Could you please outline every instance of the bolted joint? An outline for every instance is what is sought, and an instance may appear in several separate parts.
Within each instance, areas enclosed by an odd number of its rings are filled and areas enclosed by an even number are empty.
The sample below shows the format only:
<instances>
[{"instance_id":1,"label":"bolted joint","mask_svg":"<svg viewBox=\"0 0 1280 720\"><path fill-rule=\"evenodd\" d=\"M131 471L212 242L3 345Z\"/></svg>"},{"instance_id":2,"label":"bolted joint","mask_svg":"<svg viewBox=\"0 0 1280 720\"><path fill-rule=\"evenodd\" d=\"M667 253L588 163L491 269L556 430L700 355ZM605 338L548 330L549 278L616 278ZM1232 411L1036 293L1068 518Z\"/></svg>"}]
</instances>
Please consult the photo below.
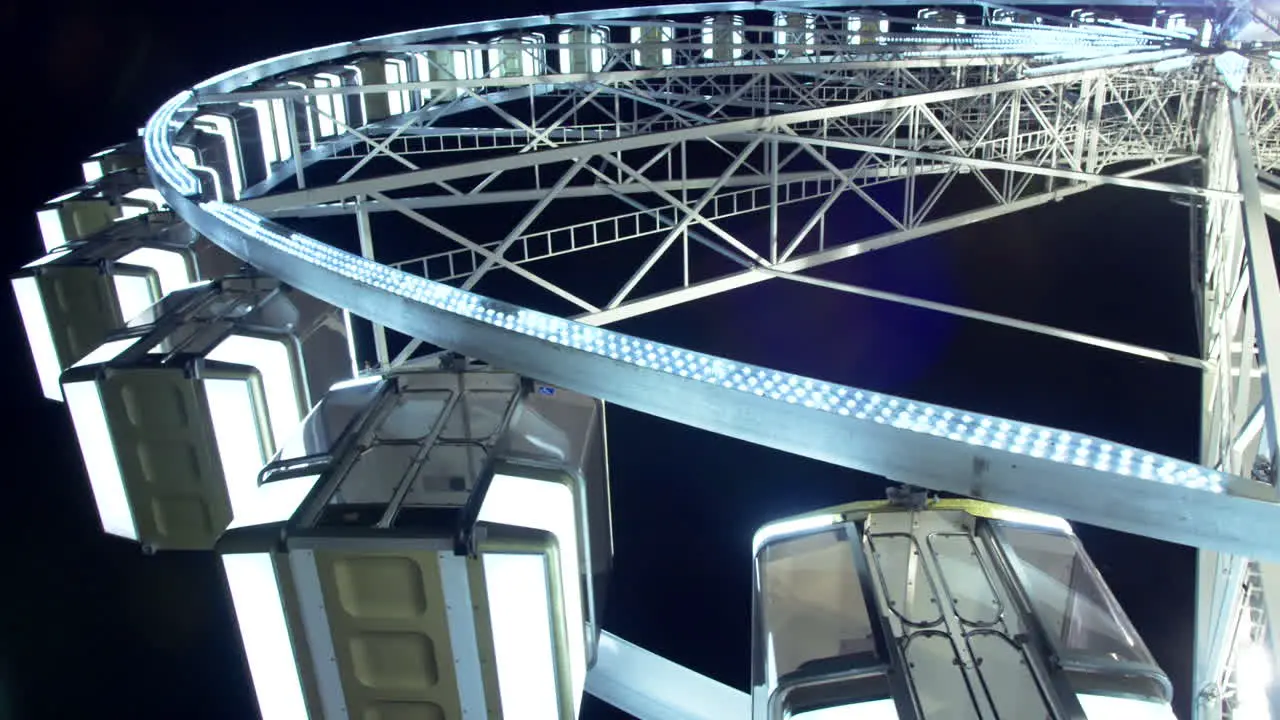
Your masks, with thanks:
<instances>
[{"instance_id":1,"label":"bolted joint","mask_svg":"<svg viewBox=\"0 0 1280 720\"><path fill-rule=\"evenodd\" d=\"M1221 699L1222 695L1221 689L1217 684L1211 683L1202 687L1196 695L1197 703L1203 705L1209 705L1218 703Z\"/></svg>"},{"instance_id":2,"label":"bolted joint","mask_svg":"<svg viewBox=\"0 0 1280 720\"><path fill-rule=\"evenodd\" d=\"M908 509L917 510L924 510L928 505L929 499L927 490L909 485L904 485L896 487L891 487L886 490L887 499L894 505Z\"/></svg>"},{"instance_id":3,"label":"bolted joint","mask_svg":"<svg viewBox=\"0 0 1280 720\"><path fill-rule=\"evenodd\" d=\"M459 353L451 352L445 352L440 357L440 366L442 370L453 372L461 372L465 371L467 364L467 358Z\"/></svg>"},{"instance_id":4,"label":"bolted joint","mask_svg":"<svg viewBox=\"0 0 1280 720\"><path fill-rule=\"evenodd\" d=\"M1274 464L1269 458L1261 457L1257 457L1250 471L1250 478L1258 482L1270 485L1274 485L1276 481L1275 469Z\"/></svg>"}]
</instances>

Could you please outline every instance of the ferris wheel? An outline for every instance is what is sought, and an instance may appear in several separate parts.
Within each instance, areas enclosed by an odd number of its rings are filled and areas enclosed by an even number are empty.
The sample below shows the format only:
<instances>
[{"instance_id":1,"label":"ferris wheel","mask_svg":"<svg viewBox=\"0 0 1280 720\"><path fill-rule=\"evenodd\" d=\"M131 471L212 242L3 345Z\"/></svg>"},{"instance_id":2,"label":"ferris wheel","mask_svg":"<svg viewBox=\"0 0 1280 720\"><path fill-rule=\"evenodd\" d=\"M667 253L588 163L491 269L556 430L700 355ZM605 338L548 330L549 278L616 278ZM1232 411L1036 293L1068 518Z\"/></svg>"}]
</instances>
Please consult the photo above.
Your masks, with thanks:
<instances>
[{"instance_id":1,"label":"ferris wheel","mask_svg":"<svg viewBox=\"0 0 1280 720\"><path fill-rule=\"evenodd\" d=\"M71 413L104 529L154 550L203 549L219 553L264 718L573 718L587 692L641 718L823 718L1170 717L1170 686L1063 518L1200 548L1195 679L1197 717L1263 717L1279 635L1268 622L1280 551L1269 347L1280 347L1280 288L1265 221L1280 208L1277 22L1266 10L1211 2L1166 8L1123 2L1065 13L1041 3L936 7L815 1L706 3L543 15L410 31L295 52L225 72L176 95L154 113L138 138L85 160L84 183L36 211L46 253L12 279L43 391ZM1196 464L1098 437L812 378L613 331L609 325L767 281L812 285L1038 333L1203 372L1201 455ZM888 498L779 518L755 534L751 688L729 688L607 632L601 610L613 562L605 411L608 403L904 484ZM1168 195L1195 213L1200 354L1185 355L821 278L814 269L963 226L1059 201L1107 184ZM596 257L613 250L630 264L604 293ZM963 183L980 190L979 206L951 212L943 197ZM831 219L852 203L873 220L854 230ZM550 260L572 256L578 272L546 273Z\"/></svg>"}]
</instances>

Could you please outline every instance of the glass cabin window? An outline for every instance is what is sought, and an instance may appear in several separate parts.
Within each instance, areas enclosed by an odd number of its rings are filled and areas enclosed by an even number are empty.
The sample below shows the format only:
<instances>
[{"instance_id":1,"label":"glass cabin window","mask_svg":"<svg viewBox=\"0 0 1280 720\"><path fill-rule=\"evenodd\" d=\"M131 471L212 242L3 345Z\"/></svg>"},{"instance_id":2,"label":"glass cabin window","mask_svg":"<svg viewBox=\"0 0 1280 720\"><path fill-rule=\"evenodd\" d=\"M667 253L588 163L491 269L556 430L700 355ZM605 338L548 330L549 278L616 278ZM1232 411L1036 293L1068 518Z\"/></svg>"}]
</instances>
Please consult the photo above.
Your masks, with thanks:
<instances>
[{"instance_id":1,"label":"glass cabin window","mask_svg":"<svg viewBox=\"0 0 1280 720\"><path fill-rule=\"evenodd\" d=\"M152 306L159 294L159 284L155 273L144 270L131 272L118 268L111 278L116 292L116 297L122 320L126 321L137 316Z\"/></svg>"},{"instance_id":2,"label":"glass cabin window","mask_svg":"<svg viewBox=\"0 0 1280 720\"><path fill-rule=\"evenodd\" d=\"M780 679L797 672L817 674L838 670L848 670L881 664L872 628L873 620L864 597L853 554L860 550L846 528L838 527L831 530L802 535L773 542L761 549L757 562L763 621L757 640L764 650L763 668L767 678L758 678L772 689Z\"/></svg>"},{"instance_id":3,"label":"glass cabin window","mask_svg":"<svg viewBox=\"0 0 1280 720\"><path fill-rule=\"evenodd\" d=\"M999 531L1036 613L1046 632L1064 658L1127 662L1154 665L1152 657L1074 536L1004 525Z\"/></svg>"},{"instance_id":4,"label":"glass cabin window","mask_svg":"<svg viewBox=\"0 0 1280 720\"><path fill-rule=\"evenodd\" d=\"M148 328L154 325L165 315L183 310L187 305L198 300L198 298L208 292L209 283L203 282L174 290L168 293L150 307L132 318L125 323L125 327L132 329Z\"/></svg>"},{"instance_id":5,"label":"glass cabin window","mask_svg":"<svg viewBox=\"0 0 1280 720\"><path fill-rule=\"evenodd\" d=\"M232 334L228 336L204 356L209 360L248 365L255 368L261 373L270 426L270 436L272 444L268 457L281 447L301 420L301 406L305 404L300 397L296 381L300 371L288 341L272 338L263 338Z\"/></svg>"},{"instance_id":6,"label":"glass cabin window","mask_svg":"<svg viewBox=\"0 0 1280 720\"><path fill-rule=\"evenodd\" d=\"M787 715L788 720L898 720L899 718L894 701L889 698L869 701L832 706L792 713Z\"/></svg>"},{"instance_id":7,"label":"glass cabin window","mask_svg":"<svg viewBox=\"0 0 1280 720\"><path fill-rule=\"evenodd\" d=\"M319 136L323 138L330 137L338 131L334 120L336 114L334 98L341 96L327 95L315 95L314 100L314 106L318 123ZM340 87L340 81L335 77L322 74L313 78L313 86L318 88ZM308 107L312 106L312 98L308 97Z\"/></svg>"},{"instance_id":8,"label":"glass cabin window","mask_svg":"<svg viewBox=\"0 0 1280 720\"><path fill-rule=\"evenodd\" d=\"M1148 702L1140 699L1086 694L1076 694L1087 720L1177 720L1169 704ZM1234 717L1246 717L1237 711Z\"/></svg>"},{"instance_id":9,"label":"glass cabin window","mask_svg":"<svg viewBox=\"0 0 1280 720\"><path fill-rule=\"evenodd\" d=\"M396 58L388 58L385 62L385 68L386 84L395 85L411 82L407 60ZM391 115L398 115L411 111L410 90L393 90L388 93L389 111Z\"/></svg>"},{"instance_id":10,"label":"glass cabin window","mask_svg":"<svg viewBox=\"0 0 1280 720\"><path fill-rule=\"evenodd\" d=\"M274 462L328 454L346 428L372 400L380 388L380 382L357 384L331 389L308 415L278 454Z\"/></svg>"},{"instance_id":11,"label":"glass cabin window","mask_svg":"<svg viewBox=\"0 0 1280 720\"><path fill-rule=\"evenodd\" d=\"M234 123L231 118L226 116L206 114L196 118L195 125L202 130L218 137L224 146L227 166L226 170L231 186L233 199L239 199L243 189L243 170L240 163L241 153L238 144ZM158 199L163 202L162 198Z\"/></svg>"}]
</instances>

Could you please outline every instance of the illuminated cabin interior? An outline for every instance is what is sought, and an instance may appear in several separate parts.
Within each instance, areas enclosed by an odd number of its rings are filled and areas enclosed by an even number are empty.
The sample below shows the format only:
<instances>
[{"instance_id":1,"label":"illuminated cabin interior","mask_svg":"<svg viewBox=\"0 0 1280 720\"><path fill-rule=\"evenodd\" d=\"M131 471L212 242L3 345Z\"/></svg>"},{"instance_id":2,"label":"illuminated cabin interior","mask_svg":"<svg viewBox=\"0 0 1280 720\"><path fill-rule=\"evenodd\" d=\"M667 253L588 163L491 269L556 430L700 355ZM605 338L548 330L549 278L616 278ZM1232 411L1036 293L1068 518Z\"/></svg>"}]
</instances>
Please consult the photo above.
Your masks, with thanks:
<instances>
[{"instance_id":1,"label":"illuminated cabin interior","mask_svg":"<svg viewBox=\"0 0 1280 720\"><path fill-rule=\"evenodd\" d=\"M323 159L348 150L361 140L347 131L353 127L362 127L387 117L387 94L318 94L295 101L282 99L255 99L234 104L212 104L204 106L193 124L202 132L187 137L184 163L198 162L208 172L217 175L216 192L205 192L206 199L242 199L256 197L295 173L294 159L299 153L309 160ZM257 89L354 87L369 82L384 82L383 60L362 60L340 65L322 65L283 81L267 80L256 85Z\"/></svg>"},{"instance_id":2,"label":"illuminated cabin interior","mask_svg":"<svg viewBox=\"0 0 1280 720\"><path fill-rule=\"evenodd\" d=\"M415 54L419 77L427 81L439 81L466 80L484 77L484 52L477 41L467 41L456 44L474 46L467 49L440 49ZM466 94L464 90L455 88L435 88L423 90L424 100L428 101L439 96L450 98L460 97Z\"/></svg>"},{"instance_id":3,"label":"illuminated cabin interior","mask_svg":"<svg viewBox=\"0 0 1280 720\"><path fill-rule=\"evenodd\" d=\"M386 66L381 56L362 56L349 61L348 67L354 71L353 80L360 85L378 85L387 83ZM388 104L389 93L366 93L361 95L361 108L366 123L372 123L384 120L390 115Z\"/></svg>"},{"instance_id":4,"label":"illuminated cabin interior","mask_svg":"<svg viewBox=\"0 0 1280 720\"><path fill-rule=\"evenodd\" d=\"M1074 21L1080 24L1092 24L1102 22L1112 22L1121 20L1120 16L1114 12L1098 11L1080 8L1071 11L1070 16Z\"/></svg>"},{"instance_id":5,"label":"illuminated cabin interior","mask_svg":"<svg viewBox=\"0 0 1280 720\"><path fill-rule=\"evenodd\" d=\"M729 62L743 58L743 46L746 40L744 16L735 14L720 14L705 17L702 22L703 58L714 62Z\"/></svg>"},{"instance_id":6,"label":"illuminated cabin interior","mask_svg":"<svg viewBox=\"0 0 1280 720\"><path fill-rule=\"evenodd\" d=\"M631 27L629 34L630 43L637 46L632 52L632 63L639 68L651 68L666 67L674 64L675 26L669 21L661 21L648 25Z\"/></svg>"},{"instance_id":7,"label":"illuminated cabin interior","mask_svg":"<svg viewBox=\"0 0 1280 720\"><path fill-rule=\"evenodd\" d=\"M775 51L779 57L810 55L814 53L817 41L816 32L816 17L810 14L798 13L774 12L773 23L776 29L774 33L774 43L777 47Z\"/></svg>"},{"instance_id":8,"label":"illuminated cabin interior","mask_svg":"<svg viewBox=\"0 0 1280 720\"><path fill-rule=\"evenodd\" d=\"M200 276L193 231L167 210L115 222L86 239L74 241L26 265L10 279L44 396L57 401L63 398L57 381L61 372L96 348L110 333L124 327L126 322L149 308L165 294L189 285ZM211 245L204 244L207 254L218 253Z\"/></svg>"},{"instance_id":9,"label":"illuminated cabin interior","mask_svg":"<svg viewBox=\"0 0 1280 720\"><path fill-rule=\"evenodd\" d=\"M280 447L310 407L310 384L327 375L325 386L350 374L349 361L310 352L313 367L304 367L303 343L296 331L302 317L290 294L275 280L258 277L229 277L177 290L135 318L62 374L61 383L105 532L141 542L148 549L209 549L240 508L248 507L259 469Z\"/></svg>"},{"instance_id":10,"label":"illuminated cabin interior","mask_svg":"<svg viewBox=\"0 0 1280 720\"><path fill-rule=\"evenodd\" d=\"M409 83L417 81L417 61L412 53L388 53L382 55L380 60L386 83L390 84ZM420 107L421 94L408 90L393 90L386 93L388 113L391 117L410 112Z\"/></svg>"},{"instance_id":11,"label":"illuminated cabin interior","mask_svg":"<svg viewBox=\"0 0 1280 720\"><path fill-rule=\"evenodd\" d=\"M47 254L25 266L10 278L44 397L60 401L59 374L96 348L111 333L171 292L201 279L235 272L241 263L199 237L174 214L147 179L140 140L96 152L82 166L86 183L50 201L37 212L37 221Z\"/></svg>"},{"instance_id":12,"label":"illuminated cabin interior","mask_svg":"<svg viewBox=\"0 0 1280 720\"><path fill-rule=\"evenodd\" d=\"M883 35L890 30L890 21L884 13L876 11L869 11L850 15L845 19L848 41L852 44L866 45L879 43L883 41Z\"/></svg>"},{"instance_id":13,"label":"illuminated cabin interior","mask_svg":"<svg viewBox=\"0 0 1280 720\"><path fill-rule=\"evenodd\" d=\"M1193 38L1202 46L1208 46L1212 38L1214 25L1212 20L1201 13L1180 11L1168 9L1159 9L1154 13L1151 26L1182 33L1189 37Z\"/></svg>"},{"instance_id":14,"label":"illuminated cabin interior","mask_svg":"<svg viewBox=\"0 0 1280 720\"><path fill-rule=\"evenodd\" d=\"M37 210L36 219L46 252L51 252L70 242L87 238L117 222L161 209L165 204L159 193L151 185L142 164L141 151L131 143L106 150L87 161L84 166L86 182L50 200Z\"/></svg>"},{"instance_id":15,"label":"illuminated cabin interior","mask_svg":"<svg viewBox=\"0 0 1280 720\"><path fill-rule=\"evenodd\" d=\"M92 183L106 175L122 170L140 168L145 165L145 161L142 144L138 139L106 148L94 154L82 163L82 171L85 183Z\"/></svg>"},{"instance_id":16,"label":"illuminated cabin interior","mask_svg":"<svg viewBox=\"0 0 1280 720\"><path fill-rule=\"evenodd\" d=\"M990 17L992 23L999 24L1022 24L1039 25L1043 24L1043 17L1034 13L1005 8L1000 8L992 11Z\"/></svg>"},{"instance_id":17,"label":"illuminated cabin interior","mask_svg":"<svg viewBox=\"0 0 1280 720\"><path fill-rule=\"evenodd\" d=\"M387 117L387 94L319 94L296 100L258 99L236 103L205 105L174 149L185 166L201 180L204 199L229 201L254 197L295 172L293 162L298 154L313 160L327 158L360 142L349 130ZM305 72L282 80L272 79L257 84L258 89L316 89L360 86L366 82L387 82L383 59L345 64L318 65ZM412 94L407 91L390 93L400 100Z\"/></svg>"},{"instance_id":18,"label":"illuminated cabin interior","mask_svg":"<svg viewBox=\"0 0 1280 720\"><path fill-rule=\"evenodd\" d=\"M565 73L590 73L603 71L606 65L607 51L606 46L610 38L609 28L603 27L578 27L563 30L559 33L558 42L562 47L558 52L559 70Z\"/></svg>"},{"instance_id":19,"label":"illuminated cabin interior","mask_svg":"<svg viewBox=\"0 0 1280 720\"><path fill-rule=\"evenodd\" d=\"M755 536L752 674L752 715L755 720L861 718L868 720L1001 717L1086 717L1092 720L1173 720L1170 685L1068 525L1059 518L968 500L935 500L913 504L876 502L847 505L766 525Z\"/></svg>"},{"instance_id":20,"label":"illuminated cabin interior","mask_svg":"<svg viewBox=\"0 0 1280 720\"><path fill-rule=\"evenodd\" d=\"M544 54L545 36L539 32L520 35L506 35L497 37L489 41L487 77L499 78L524 77L547 73Z\"/></svg>"},{"instance_id":21,"label":"illuminated cabin interior","mask_svg":"<svg viewBox=\"0 0 1280 720\"><path fill-rule=\"evenodd\" d=\"M955 10L939 8L926 8L918 11L917 16L918 19L928 21L936 26L958 27L966 24L966 18L964 14Z\"/></svg>"},{"instance_id":22,"label":"illuminated cabin interior","mask_svg":"<svg viewBox=\"0 0 1280 720\"><path fill-rule=\"evenodd\" d=\"M518 707L520 716L570 719L576 716L588 667L594 662L600 605L612 557L603 403L587 397L526 381L512 374L461 368L402 370L336 385L306 419L299 434L261 473L259 491L284 483L296 484L249 526L237 520L218 545L262 716L266 719L315 717L412 718L500 717Z\"/></svg>"},{"instance_id":23,"label":"illuminated cabin interior","mask_svg":"<svg viewBox=\"0 0 1280 720\"><path fill-rule=\"evenodd\" d=\"M350 127L360 127L365 124L363 109L358 95L325 94L308 98L307 108L314 115L318 138L330 139L347 133ZM321 88L354 87L359 85L359 72L354 67L340 66L318 67L309 78L312 87Z\"/></svg>"}]
</instances>

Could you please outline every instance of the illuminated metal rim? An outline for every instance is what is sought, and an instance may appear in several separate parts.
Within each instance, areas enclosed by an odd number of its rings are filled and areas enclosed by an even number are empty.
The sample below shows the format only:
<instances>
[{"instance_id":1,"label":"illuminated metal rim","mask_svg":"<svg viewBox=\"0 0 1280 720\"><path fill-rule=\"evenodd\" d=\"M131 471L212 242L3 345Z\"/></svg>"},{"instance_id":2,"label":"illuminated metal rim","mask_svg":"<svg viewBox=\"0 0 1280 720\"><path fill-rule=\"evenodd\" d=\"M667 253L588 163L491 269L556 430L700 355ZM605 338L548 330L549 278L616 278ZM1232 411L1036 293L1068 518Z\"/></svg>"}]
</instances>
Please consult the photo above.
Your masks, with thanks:
<instances>
[{"instance_id":1,"label":"illuminated metal rim","mask_svg":"<svg viewBox=\"0 0 1280 720\"><path fill-rule=\"evenodd\" d=\"M923 509L930 511L952 511L965 513L980 518L995 520L1006 520L1032 525L1050 526L1068 533L1073 532L1069 524L1059 518L1052 516L979 500L950 498L930 498ZM913 509L885 500L851 502L803 513L795 518L826 515L839 515L848 520L860 520L870 513L907 512ZM789 517L775 522L783 522L793 519Z\"/></svg>"},{"instance_id":2,"label":"illuminated metal rim","mask_svg":"<svg viewBox=\"0 0 1280 720\"><path fill-rule=\"evenodd\" d=\"M1273 517L1266 505L1233 494L1251 482L1204 467L1097 438L838 385L640 339L491 299L365 260L230 204L197 201L199 181L181 164L172 146L176 133L197 114L192 99L225 93L294 69L391 46L539 26L698 12L846 8L849 3L817 0L802 7L741 2L649 7L519 18L411 31L302 51L258 62L211 78L172 98L151 117L144 131L147 162L155 184L173 208L200 233L244 261L316 297L392 329L541 380L674 421L827 462L938 490L1005 502L1120 530L1256 556L1280 556L1280 540L1261 540L1251 529ZM1162 484L1163 505L1146 509L1165 518L1156 529L1089 498L1108 497L1135 480ZM1230 514L1235 520L1203 530L1204 512L1216 520ZM1133 58L1138 64L1156 62L1157 58Z\"/></svg>"},{"instance_id":3,"label":"illuminated metal rim","mask_svg":"<svg viewBox=\"0 0 1280 720\"><path fill-rule=\"evenodd\" d=\"M865 521L870 514L925 511L960 512L978 518L1002 521L1020 525L1051 529L1069 535L1074 535L1073 528L1064 520L1057 517L977 500L931 498L920 508L905 506L889 501L860 501L818 510L769 522L757 530L752 541L753 554L757 556L766 543L773 543L781 538L823 530L842 523Z\"/></svg>"}]
</instances>

